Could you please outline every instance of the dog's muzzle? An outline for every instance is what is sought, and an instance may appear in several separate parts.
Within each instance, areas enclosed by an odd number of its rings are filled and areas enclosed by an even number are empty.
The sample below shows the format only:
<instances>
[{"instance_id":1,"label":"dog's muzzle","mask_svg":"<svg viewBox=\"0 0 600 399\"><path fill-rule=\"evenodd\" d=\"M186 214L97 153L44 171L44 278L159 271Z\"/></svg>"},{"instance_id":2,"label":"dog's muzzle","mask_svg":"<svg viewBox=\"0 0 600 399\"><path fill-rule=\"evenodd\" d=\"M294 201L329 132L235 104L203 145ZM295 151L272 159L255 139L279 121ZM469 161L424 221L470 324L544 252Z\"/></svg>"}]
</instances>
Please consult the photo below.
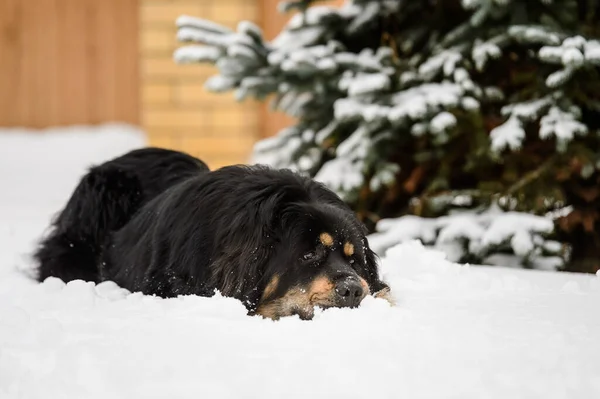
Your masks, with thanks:
<instances>
[{"instance_id":1,"label":"dog's muzzle","mask_svg":"<svg viewBox=\"0 0 600 399\"><path fill-rule=\"evenodd\" d=\"M337 307L345 307L354 308L358 306L367 293L365 291L359 280L353 277L349 277L336 281L334 290L335 294L334 301Z\"/></svg>"}]
</instances>

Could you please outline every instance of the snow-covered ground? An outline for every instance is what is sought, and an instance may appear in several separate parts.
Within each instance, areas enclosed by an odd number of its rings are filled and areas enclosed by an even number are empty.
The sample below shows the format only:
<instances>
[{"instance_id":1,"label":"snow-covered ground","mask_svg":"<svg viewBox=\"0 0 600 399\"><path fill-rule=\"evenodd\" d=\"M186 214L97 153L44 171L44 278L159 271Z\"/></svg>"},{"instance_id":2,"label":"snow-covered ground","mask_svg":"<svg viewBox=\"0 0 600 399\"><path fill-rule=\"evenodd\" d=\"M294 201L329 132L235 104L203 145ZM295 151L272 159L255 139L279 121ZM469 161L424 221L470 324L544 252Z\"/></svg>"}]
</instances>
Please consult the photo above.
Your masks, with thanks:
<instances>
[{"instance_id":1,"label":"snow-covered ground","mask_svg":"<svg viewBox=\"0 0 600 399\"><path fill-rule=\"evenodd\" d=\"M317 314L312 322L290 317L276 322L246 316L243 306L233 299L188 297L163 299L127 293L110 283L92 284L51 280L39 286L26 277L31 247L46 227L49 217L60 208L86 167L144 144L143 136L122 126L110 126L83 134L79 127L66 134L0 133L0 398L130 398L344 398L394 399L439 398L555 398L600 399L600 277L453 264L414 241L390 248L383 260L383 272L394 292L399 305L393 308L383 301L369 298L356 310L331 309Z\"/></svg>"}]
</instances>

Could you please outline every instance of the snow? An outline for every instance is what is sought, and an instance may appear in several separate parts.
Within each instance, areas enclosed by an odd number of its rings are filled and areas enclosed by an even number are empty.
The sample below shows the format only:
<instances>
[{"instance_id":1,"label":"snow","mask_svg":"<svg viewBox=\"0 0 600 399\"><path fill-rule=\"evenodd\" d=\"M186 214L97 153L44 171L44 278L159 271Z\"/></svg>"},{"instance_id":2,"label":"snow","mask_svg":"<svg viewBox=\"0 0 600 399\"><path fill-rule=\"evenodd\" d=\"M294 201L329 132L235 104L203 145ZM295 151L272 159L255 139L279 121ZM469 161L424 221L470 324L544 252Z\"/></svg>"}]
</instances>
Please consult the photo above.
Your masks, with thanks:
<instances>
[{"instance_id":1,"label":"snow","mask_svg":"<svg viewBox=\"0 0 600 399\"><path fill-rule=\"evenodd\" d=\"M493 151L499 151L506 147L513 149L519 149L525 136L525 132L522 121L533 121L540 117L540 126L539 135L543 140L555 135L557 142L557 150L563 151L576 134L583 135L588 133L587 127L576 119L581 118L581 109L576 106L571 106L567 112L552 104L557 102L557 97L549 95L542 98L526 102L508 105L502 108L502 114L510 116L504 123L494 128L490 133L492 141L492 147ZM556 71L548 76L547 81L555 79L563 79L563 74L571 74L570 69ZM549 84L559 84L558 81Z\"/></svg>"},{"instance_id":2,"label":"snow","mask_svg":"<svg viewBox=\"0 0 600 399\"><path fill-rule=\"evenodd\" d=\"M520 42L530 44L538 43L550 45L556 45L560 44L561 40L558 34L549 30L543 26L517 25L513 25L508 28L508 34Z\"/></svg>"},{"instance_id":3,"label":"snow","mask_svg":"<svg viewBox=\"0 0 600 399\"><path fill-rule=\"evenodd\" d=\"M419 240L432 248L445 251L450 260L458 262L466 253L484 259L486 264L498 264L491 256L499 251L494 248L507 247L512 251L511 257L502 257L505 266L519 267L524 258L531 258L535 261L540 261L539 268L555 270L563 262L557 262L561 247L541 238L554 230L552 218L523 213L502 211L496 205L483 211L463 210L454 212L447 216L432 219L409 215L397 218L383 219L378 222L375 232L369 236L369 242L374 251L381 253L398 244ZM538 253L543 250L550 255L542 258ZM552 258L549 262L547 258Z\"/></svg>"},{"instance_id":4,"label":"snow","mask_svg":"<svg viewBox=\"0 0 600 399\"><path fill-rule=\"evenodd\" d=\"M255 143L251 159L251 163L259 163L269 165L277 168L284 167L290 167L289 162L289 154L293 154L303 146L302 138L295 135L298 129L294 128L288 128L282 130L275 136L261 140Z\"/></svg>"},{"instance_id":5,"label":"snow","mask_svg":"<svg viewBox=\"0 0 600 399\"><path fill-rule=\"evenodd\" d=\"M214 75L205 80L204 86L207 90L220 93L228 91L235 87L237 79L229 77L222 75Z\"/></svg>"},{"instance_id":6,"label":"snow","mask_svg":"<svg viewBox=\"0 0 600 399\"><path fill-rule=\"evenodd\" d=\"M368 148L372 147L372 140L368 126L364 125L360 125L352 134L338 145L335 158L325 162L314 177L315 180L324 184L338 194L342 198L353 194L353 191L359 189L364 183L364 176L365 160L368 155Z\"/></svg>"},{"instance_id":7,"label":"snow","mask_svg":"<svg viewBox=\"0 0 600 399\"><path fill-rule=\"evenodd\" d=\"M600 43L596 40L588 40L580 36L566 37L562 44L553 46L544 46L540 49L538 54L541 60L551 63L562 63L565 67L578 68L584 65L586 62L597 63L600 55Z\"/></svg>"},{"instance_id":8,"label":"snow","mask_svg":"<svg viewBox=\"0 0 600 399\"><path fill-rule=\"evenodd\" d=\"M581 52L581 51L575 48L566 48L562 55L562 61L563 65L567 66L576 67L583 65L585 61L584 55Z\"/></svg>"},{"instance_id":9,"label":"snow","mask_svg":"<svg viewBox=\"0 0 600 399\"><path fill-rule=\"evenodd\" d=\"M244 34L257 39L262 39L263 35L262 29L258 25L251 21L243 20L238 23L237 27L237 31Z\"/></svg>"},{"instance_id":10,"label":"snow","mask_svg":"<svg viewBox=\"0 0 600 399\"><path fill-rule=\"evenodd\" d=\"M390 112L390 107L378 105L379 104L365 104L353 98L339 98L334 103L334 116L336 120L342 121L345 119L353 120L354 119L361 118L367 121L373 120L379 118L386 118Z\"/></svg>"},{"instance_id":11,"label":"snow","mask_svg":"<svg viewBox=\"0 0 600 399\"><path fill-rule=\"evenodd\" d=\"M348 24L345 30L347 34L354 35L374 20L380 15L382 15L382 5L377 2L369 2L364 5L360 11L352 21L352 22Z\"/></svg>"},{"instance_id":12,"label":"snow","mask_svg":"<svg viewBox=\"0 0 600 399\"><path fill-rule=\"evenodd\" d=\"M567 49L571 48L572 49L581 49L586 45L587 41L585 38L579 35L574 36L565 38L562 44L562 46L566 48Z\"/></svg>"},{"instance_id":13,"label":"snow","mask_svg":"<svg viewBox=\"0 0 600 399\"><path fill-rule=\"evenodd\" d=\"M325 33L325 29L321 26L308 26L292 31L288 30L284 30L276 37L275 37L271 43L275 48L282 49L286 49L286 52L289 52L312 45L318 42Z\"/></svg>"},{"instance_id":14,"label":"snow","mask_svg":"<svg viewBox=\"0 0 600 399\"><path fill-rule=\"evenodd\" d=\"M66 284L52 278L40 285L26 278L32 246L88 166L145 144L145 138L135 129L117 124L94 128L72 127L63 132L0 132L0 268L0 395L3 399L72 398L238 398L413 398L600 398L600 356L598 304L600 300L600 276L457 265L444 259L443 255L411 240L382 252L382 274L389 283L398 305L392 308L384 300L368 297L358 309L333 309L318 312L311 322L288 317L277 322L248 316L239 301L219 296L208 298L190 296L164 299L129 292L108 281L98 285L77 281Z\"/></svg>"},{"instance_id":15,"label":"snow","mask_svg":"<svg viewBox=\"0 0 600 399\"><path fill-rule=\"evenodd\" d=\"M585 46L585 58L592 63L596 64L596 65L600 64L600 41L596 40L588 40Z\"/></svg>"},{"instance_id":16,"label":"snow","mask_svg":"<svg viewBox=\"0 0 600 399\"><path fill-rule=\"evenodd\" d=\"M487 62L490 58L498 58L502 55L502 51L500 47L496 44L491 42L483 42L477 41L473 47L472 52L472 58L475 62L476 67L478 71L483 71L485 66Z\"/></svg>"},{"instance_id":17,"label":"snow","mask_svg":"<svg viewBox=\"0 0 600 399\"><path fill-rule=\"evenodd\" d=\"M480 0L462 0L461 3L464 8L467 9L467 10L476 8L481 6L482 1Z\"/></svg>"},{"instance_id":18,"label":"snow","mask_svg":"<svg viewBox=\"0 0 600 399\"><path fill-rule=\"evenodd\" d=\"M462 108L468 111L476 111L480 109L480 103L475 98L466 96L468 97L463 97L460 104Z\"/></svg>"},{"instance_id":19,"label":"snow","mask_svg":"<svg viewBox=\"0 0 600 399\"><path fill-rule=\"evenodd\" d=\"M433 117L430 123L430 130L434 133L438 133L443 132L453 127L457 124L457 120L455 116L449 112L444 111Z\"/></svg>"},{"instance_id":20,"label":"snow","mask_svg":"<svg viewBox=\"0 0 600 399\"><path fill-rule=\"evenodd\" d=\"M394 184L396 180L396 176L400 169L400 168L397 164L388 162L383 162L379 164L379 165L374 175L371 179L369 183L370 189L374 192L378 191L384 187L390 186Z\"/></svg>"},{"instance_id":21,"label":"snow","mask_svg":"<svg viewBox=\"0 0 600 399\"><path fill-rule=\"evenodd\" d=\"M281 110L290 116L299 118L304 112L307 105L312 102L316 94L312 91L304 91L293 89L295 90L290 90L280 96L277 106L278 110ZM289 156L289 153L286 153L286 156Z\"/></svg>"},{"instance_id":22,"label":"snow","mask_svg":"<svg viewBox=\"0 0 600 399\"><path fill-rule=\"evenodd\" d=\"M361 186L364 182L363 168L364 164L360 159L355 161L350 158L334 158L324 163L314 178L318 182L322 183L331 189L344 199L344 196Z\"/></svg>"},{"instance_id":23,"label":"snow","mask_svg":"<svg viewBox=\"0 0 600 399\"><path fill-rule=\"evenodd\" d=\"M574 138L575 134L586 135L588 132L587 126L576 120L574 113L581 115L581 111L577 109L572 112L565 112L554 105L542 119L541 117L539 134L541 139L546 139L552 136L556 137L559 149L565 149L567 144Z\"/></svg>"},{"instance_id":24,"label":"snow","mask_svg":"<svg viewBox=\"0 0 600 399\"><path fill-rule=\"evenodd\" d=\"M337 156L344 158L363 158L367 156L370 143L369 131L366 126L362 125L357 129L345 140L340 143L337 148Z\"/></svg>"},{"instance_id":25,"label":"snow","mask_svg":"<svg viewBox=\"0 0 600 399\"><path fill-rule=\"evenodd\" d=\"M358 96L386 90L390 89L391 83L390 77L381 73L374 73L370 74L360 74L350 77L341 79L339 85L341 90L347 90L349 96Z\"/></svg>"},{"instance_id":26,"label":"snow","mask_svg":"<svg viewBox=\"0 0 600 399\"><path fill-rule=\"evenodd\" d=\"M568 67L563 69L556 71L547 76L545 83L550 88L557 88L563 85L570 80L573 75L574 70Z\"/></svg>"},{"instance_id":27,"label":"snow","mask_svg":"<svg viewBox=\"0 0 600 399\"><path fill-rule=\"evenodd\" d=\"M83 169L117 155L130 149L141 147L147 144L146 136L140 129L123 124L105 124L92 127L88 126L74 126L41 130L22 128L0 128L0 176L1 186L0 203L4 212L7 206L19 207L13 211L57 211L69 197ZM27 167L22 166L24 162L33 163Z\"/></svg>"},{"instance_id":28,"label":"snow","mask_svg":"<svg viewBox=\"0 0 600 399\"><path fill-rule=\"evenodd\" d=\"M534 233L549 233L553 231L553 223L550 219L525 213L515 212L507 212L503 213L499 212L493 212L487 217L491 222L486 232L481 238L483 245L492 245L501 243L513 235L527 231Z\"/></svg>"},{"instance_id":29,"label":"snow","mask_svg":"<svg viewBox=\"0 0 600 399\"><path fill-rule=\"evenodd\" d=\"M336 8L331 6L314 6L307 9L305 13L298 13L294 14L287 24L286 28L292 31L303 27L307 25L317 25L321 23L324 19L332 16L338 14Z\"/></svg>"},{"instance_id":30,"label":"snow","mask_svg":"<svg viewBox=\"0 0 600 399\"><path fill-rule=\"evenodd\" d=\"M502 107L501 111L503 115L508 116L507 121L491 130L490 135L492 141L491 146L492 150L498 152L507 147L513 150L519 149L525 137L525 131L522 121L533 121L542 116L545 111L556 101L556 97L552 95L548 95L541 98L514 104L510 104Z\"/></svg>"},{"instance_id":31,"label":"snow","mask_svg":"<svg viewBox=\"0 0 600 399\"><path fill-rule=\"evenodd\" d=\"M450 76L454 71L457 65L463 58L462 54L455 50L445 50L431 57L426 61L420 65L418 71L421 76L428 80L433 79L442 69L445 76Z\"/></svg>"},{"instance_id":32,"label":"snow","mask_svg":"<svg viewBox=\"0 0 600 399\"><path fill-rule=\"evenodd\" d=\"M191 16L187 15L182 15L177 18L176 23L176 27L190 27L202 30L209 31L220 34L225 34L234 33L231 29L225 26L206 19Z\"/></svg>"},{"instance_id":33,"label":"snow","mask_svg":"<svg viewBox=\"0 0 600 399\"><path fill-rule=\"evenodd\" d=\"M561 47L551 46L544 46L539 49L538 55L540 58L542 60L549 63L558 63L562 62L563 53L563 49Z\"/></svg>"},{"instance_id":34,"label":"snow","mask_svg":"<svg viewBox=\"0 0 600 399\"><path fill-rule=\"evenodd\" d=\"M521 122L515 117L511 116L502 124L496 127L490 131L491 143L491 149L496 152L508 147L512 150L520 149L521 144L525 137L525 131Z\"/></svg>"},{"instance_id":35,"label":"snow","mask_svg":"<svg viewBox=\"0 0 600 399\"><path fill-rule=\"evenodd\" d=\"M198 42L203 43L206 45L224 48L237 44L245 45L250 47L255 46L254 39L245 32L243 33L237 32L239 33L217 32L209 28L198 26L180 26L177 32L177 40L184 42Z\"/></svg>"},{"instance_id":36,"label":"snow","mask_svg":"<svg viewBox=\"0 0 600 399\"><path fill-rule=\"evenodd\" d=\"M335 72L337 68L337 64L335 62L332 58L321 58L323 59L319 59L316 63L316 66L321 72L326 73L331 73Z\"/></svg>"},{"instance_id":37,"label":"snow","mask_svg":"<svg viewBox=\"0 0 600 399\"><path fill-rule=\"evenodd\" d=\"M223 51L216 47L200 45L189 45L176 49L174 56L174 60L178 63L185 64L183 63L211 62L215 62L223 55Z\"/></svg>"},{"instance_id":38,"label":"snow","mask_svg":"<svg viewBox=\"0 0 600 399\"><path fill-rule=\"evenodd\" d=\"M554 101L554 97L549 95L539 99L535 99L528 101L506 105L507 106L502 107L501 111L503 115L511 115L523 119L530 120L534 120L539 117L542 111L546 109Z\"/></svg>"},{"instance_id":39,"label":"snow","mask_svg":"<svg viewBox=\"0 0 600 399\"><path fill-rule=\"evenodd\" d=\"M385 51L378 51L376 55L371 49L367 48L362 50L357 54L353 53L340 51L335 53L333 56L335 60L342 68L342 70L355 69L361 69L365 71L381 71L385 70L390 71L386 68L383 68L381 61L382 58L389 56Z\"/></svg>"}]
</instances>

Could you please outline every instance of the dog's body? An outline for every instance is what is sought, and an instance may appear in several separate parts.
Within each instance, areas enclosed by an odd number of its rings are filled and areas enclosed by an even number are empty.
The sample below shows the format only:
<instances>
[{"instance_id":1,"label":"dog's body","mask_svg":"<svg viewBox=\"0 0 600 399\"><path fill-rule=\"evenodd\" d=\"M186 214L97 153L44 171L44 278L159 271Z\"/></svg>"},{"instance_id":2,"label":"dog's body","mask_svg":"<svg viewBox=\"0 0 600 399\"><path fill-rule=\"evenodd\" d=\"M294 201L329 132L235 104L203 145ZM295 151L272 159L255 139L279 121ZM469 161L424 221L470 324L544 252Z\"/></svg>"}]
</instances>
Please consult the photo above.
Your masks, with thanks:
<instances>
[{"instance_id":1,"label":"dog's body","mask_svg":"<svg viewBox=\"0 0 600 399\"><path fill-rule=\"evenodd\" d=\"M178 152L155 149L136 150L92 169L82 180L36 255L39 265L38 280L54 275L67 281L78 278L95 281L111 280L130 290L166 297L189 294L212 296L216 290L242 301L250 312L273 318L296 314L305 319L313 317L313 307L355 307L368 294L387 293L387 285L379 279L375 255L368 247L364 227L341 199L322 185L287 170L275 170L260 166L231 166L210 172L203 162Z\"/></svg>"},{"instance_id":2,"label":"dog's body","mask_svg":"<svg viewBox=\"0 0 600 399\"><path fill-rule=\"evenodd\" d=\"M35 255L38 264L37 277L41 281L50 276L58 277L66 281L77 279L100 282L99 270L100 260L105 241L112 233L122 228L140 208L153 198L179 182L199 173L205 173L210 170L201 160L179 152L155 148L145 148L132 151L124 155L92 168L80 181L62 212L58 214L52 224L50 234L42 242Z\"/></svg>"}]
</instances>

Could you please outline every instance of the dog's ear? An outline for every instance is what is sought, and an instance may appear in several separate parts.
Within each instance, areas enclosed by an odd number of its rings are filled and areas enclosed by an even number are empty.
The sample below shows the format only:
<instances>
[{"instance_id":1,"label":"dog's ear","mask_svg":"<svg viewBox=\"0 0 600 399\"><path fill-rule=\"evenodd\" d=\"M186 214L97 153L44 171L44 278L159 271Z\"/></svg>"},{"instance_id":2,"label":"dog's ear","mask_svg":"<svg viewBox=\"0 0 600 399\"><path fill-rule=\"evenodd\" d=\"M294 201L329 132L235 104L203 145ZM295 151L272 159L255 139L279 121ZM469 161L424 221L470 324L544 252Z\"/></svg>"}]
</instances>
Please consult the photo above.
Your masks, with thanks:
<instances>
[{"instance_id":1,"label":"dog's ear","mask_svg":"<svg viewBox=\"0 0 600 399\"><path fill-rule=\"evenodd\" d=\"M378 256L372 251L368 245L367 239L365 237L366 264L368 277L367 282L369 285L372 295L385 290L389 291L389 286L379 278Z\"/></svg>"},{"instance_id":2,"label":"dog's ear","mask_svg":"<svg viewBox=\"0 0 600 399\"><path fill-rule=\"evenodd\" d=\"M260 295L255 289L263 278L264 269L277 245L278 239L274 225L273 204L268 201L256 200L250 199L244 208L238 208L228 213L234 216L218 227L217 240L222 249L219 255L214 259L213 272L210 279L212 285L220 288L223 295L235 297L242 300L246 305L251 307L256 304Z\"/></svg>"},{"instance_id":3,"label":"dog's ear","mask_svg":"<svg viewBox=\"0 0 600 399\"><path fill-rule=\"evenodd\" d=\"M377 256L371 249L367 247L367 267L369 270L369 280L367 281L371 290L371 293L374 297L383 299L389 302L391 306L396 306L396 302L391 293L389 285L384 282L379 278L378 269Z\"/></svg>"}]
</instances>

